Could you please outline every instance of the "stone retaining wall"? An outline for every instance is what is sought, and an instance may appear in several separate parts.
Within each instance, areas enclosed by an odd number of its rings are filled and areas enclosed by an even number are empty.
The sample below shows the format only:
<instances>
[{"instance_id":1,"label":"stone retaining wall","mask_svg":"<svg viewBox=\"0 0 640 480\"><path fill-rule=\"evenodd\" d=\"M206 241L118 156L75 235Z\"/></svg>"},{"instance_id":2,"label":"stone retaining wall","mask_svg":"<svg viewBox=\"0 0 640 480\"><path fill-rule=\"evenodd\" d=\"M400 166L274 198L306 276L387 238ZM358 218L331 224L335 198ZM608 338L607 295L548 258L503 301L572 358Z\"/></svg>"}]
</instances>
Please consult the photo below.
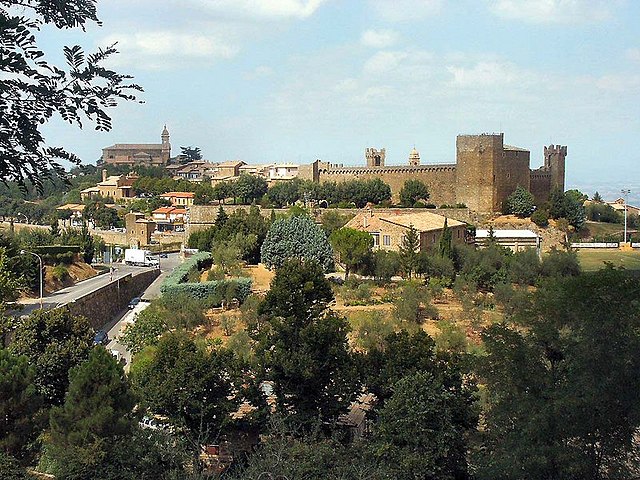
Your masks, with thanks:
<instances>
[{"instance_id":1,"label":"stone retaining wall","mask_svg":"<svg viewBox=\"0 0 640 480\"><path fill-rule=\"evenodd\" d=\"M135 275L129 274L71 302L67 306L73 314L85 316L90 322L93 328L98 329L111 321L126 308L131 299L142 294L147 287L158 277L161 272L157 269L145 271Z\"/></svg>"}]
</instances>

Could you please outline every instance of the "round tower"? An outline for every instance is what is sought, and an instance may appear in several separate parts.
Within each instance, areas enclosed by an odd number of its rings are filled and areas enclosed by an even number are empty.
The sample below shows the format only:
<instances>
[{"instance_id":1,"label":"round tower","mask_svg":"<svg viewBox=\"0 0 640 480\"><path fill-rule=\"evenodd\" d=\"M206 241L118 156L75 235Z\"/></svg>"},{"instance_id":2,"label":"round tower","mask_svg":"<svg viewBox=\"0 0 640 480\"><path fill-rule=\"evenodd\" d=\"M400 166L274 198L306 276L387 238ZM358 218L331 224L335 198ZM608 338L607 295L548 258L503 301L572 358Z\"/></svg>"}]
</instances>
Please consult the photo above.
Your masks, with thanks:
<instances>
[{"instance_id":1,"label":"round tower","mask_svg":"<svg viewBox=\"0 0 640 480\"><path fill-rule=\"evenodd\" d=\"M414 146L409 155L409 165L412 166L419 166L420 164L420 155L419 153Z\"/></svg>"}]
</instances>

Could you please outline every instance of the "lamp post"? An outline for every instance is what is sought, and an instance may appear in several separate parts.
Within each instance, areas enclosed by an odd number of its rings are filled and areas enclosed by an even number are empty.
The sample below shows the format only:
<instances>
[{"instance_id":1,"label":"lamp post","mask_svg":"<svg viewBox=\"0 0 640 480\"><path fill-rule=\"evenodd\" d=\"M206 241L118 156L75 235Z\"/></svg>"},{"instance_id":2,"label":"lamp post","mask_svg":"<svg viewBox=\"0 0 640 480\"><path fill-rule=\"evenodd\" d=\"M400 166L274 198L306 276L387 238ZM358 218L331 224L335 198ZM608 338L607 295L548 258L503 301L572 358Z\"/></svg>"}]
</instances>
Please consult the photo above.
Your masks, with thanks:
<instances>
[{"instance_id":1,"label":"lamp post","mask_svg":"<svg viewBox=\"0 0 640 480\"><path fill-rule=\"evenodd\" d=\"M621 192L623 194L624 202L624 244L628 243L627 242L627 203L628 195L631 191L628 189L622 189Z\"/></svg>"},{"instance_id":2,"label":"lamp post","mask_svg":"<svg viewBox=\"0 0 640 480\"><path fill-rule=\"evenodd\" d=\"M20 253L22 255L26 254L30 254L38 258L39 262L39 270L40 290L40 309L43 309L43 264L41 256L35 253L28 251L25 250L21 250Z\"/></svg>"}]
</instances>

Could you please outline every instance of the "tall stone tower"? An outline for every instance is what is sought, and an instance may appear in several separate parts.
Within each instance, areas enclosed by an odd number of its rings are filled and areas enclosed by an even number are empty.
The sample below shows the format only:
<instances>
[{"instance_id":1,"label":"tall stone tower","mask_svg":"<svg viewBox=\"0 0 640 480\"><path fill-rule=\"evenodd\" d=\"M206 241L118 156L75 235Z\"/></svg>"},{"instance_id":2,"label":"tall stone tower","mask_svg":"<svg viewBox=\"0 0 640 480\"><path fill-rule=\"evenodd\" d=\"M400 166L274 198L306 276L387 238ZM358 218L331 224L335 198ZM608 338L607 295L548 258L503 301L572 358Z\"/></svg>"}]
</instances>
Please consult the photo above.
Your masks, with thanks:
<instances>
[{"instance_id":1,"label":"tall stone tower","mask_svg":"<svg viewBox=\"0 0 640 480\"><path fill-rule=\"evenodd\" d=\"M551 172L551 189L559 188L564 192L565 186L565 158L567 154L567 146L554 145L552 144L548 147L544 146L544 168Z\"/></svg>"},{"instance_id":2,"label":"tall stone tower","mask_svg":"<svg viewBox=\"0 0 640 480\"><path fill-rule=\"evenodd\" d=\"M499 211L500 207L495 186L497 174L501 174L498 167L499 161L503 153L503 133L499 134L461 135L457 136L456 144L457 154L456 179L456 201L467 205L470 209L481 212Z\"/></svg>"},{"instance_id":3,"label":"tall stone tower","mask_svg":"<svg viewBox=\"0 0 640 480\"><path fill-rule=\"evenodd\" d=\"M378 150L374 148L365 148L365 155L368 168L377 167L384 167L386 154L385 149Z\"/></svg>"},{"instance_id":4,"label":"tall stone tower","mask_svg":"<svg viewBox=\"0 0 640 480\"><path fill-rule=\"evenodd\" d=\"M419 166L420 164L420 155L419 153L414 146L409 155L409 165L412 166Z\"/></svg>"},{"instance_id":5,"label":"tall stone tower","mask_svg":"<svg viewBox=\"0 0 640 480\"><path fill-rule=\"evenodd\" d=\"M171 146L169 142L170 135L165 124L163 130L161 134L162 144L162 159L164 164L168 163L170 156Z\"/></svg>"}]
</instances>

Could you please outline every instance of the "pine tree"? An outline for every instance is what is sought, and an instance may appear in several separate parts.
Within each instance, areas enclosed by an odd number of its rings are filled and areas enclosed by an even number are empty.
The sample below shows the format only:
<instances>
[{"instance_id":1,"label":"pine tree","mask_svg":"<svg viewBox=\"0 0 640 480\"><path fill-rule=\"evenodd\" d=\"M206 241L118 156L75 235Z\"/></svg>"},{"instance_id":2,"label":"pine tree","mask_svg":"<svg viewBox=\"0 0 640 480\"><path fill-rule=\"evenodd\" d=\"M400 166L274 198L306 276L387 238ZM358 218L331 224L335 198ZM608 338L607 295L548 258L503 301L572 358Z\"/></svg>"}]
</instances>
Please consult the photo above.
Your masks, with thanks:
<instances>
[{"instance_id":1,"label":"pine tree","mask_svg":"<svg viewBox=\"0 0 640 480\"><path fill-rule=\"evenodd\" d=\"M115 444L130 435L135 424L135 419L132 411L136 402L130 390L128 382L121 366L107 350L101 347L95 347L91 352L87 361L71 370L69 391L62 406L53 408L50 413L50 436L45 450L51 465L52 473L60 478L101 478L98 472L107 467L114 453Z\"/></svg>"},{"instance_id":2,"label":"pine tree","mask_svg":"<svg viewBox=\"0 0 640 480\"><path fill-rule=\"evenodd\" d=\"M598 191L596 191L593 196L592 200L593 202L602 203L603 201L602 197L601 196Z\"/></svg>"},{"instance_id":3,"label":"pine tree","mask_svg":"<svg viewBox=\"0 0 640 480\"><path fill-rule=\"evenodd\" d=\"M410 279L415 270L418 263L418 253L420 245L420 239L417 231L411 223L409 230L404 236L399 250L401 266L403 270Z\"/></svg>"},{"instance_id":4,"label":"pine tree","mask_svg":"<svg viewBox=\"0 0 640 480\"><path fill-rule=\"evenodd\" d=\"M218 229L223 227L227 221L228 220L228 216L221 205L220 204L217 216L215 220L215 225Z\"/></svg>"}]
</instances>

